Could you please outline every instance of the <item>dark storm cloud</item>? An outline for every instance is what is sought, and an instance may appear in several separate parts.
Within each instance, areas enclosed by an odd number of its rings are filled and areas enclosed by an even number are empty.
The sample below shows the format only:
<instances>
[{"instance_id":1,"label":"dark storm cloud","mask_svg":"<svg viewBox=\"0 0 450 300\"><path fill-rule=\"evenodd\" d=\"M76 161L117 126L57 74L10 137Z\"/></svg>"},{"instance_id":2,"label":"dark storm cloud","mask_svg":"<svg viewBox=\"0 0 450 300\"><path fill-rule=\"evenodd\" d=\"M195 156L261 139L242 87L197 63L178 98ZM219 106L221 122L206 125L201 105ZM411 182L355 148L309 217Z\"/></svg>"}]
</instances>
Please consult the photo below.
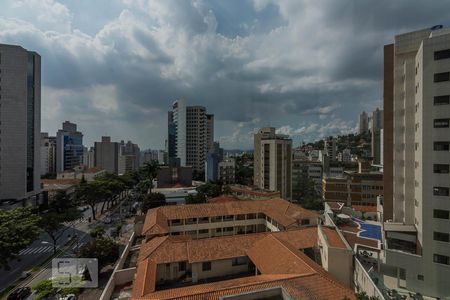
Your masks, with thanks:
<instances>
[{"instance_id":1,"label":"dark storm cloud","mask_svg":"<svg viewBox=\"0 0 450 300\"><path fill-rule=\"evenodd\" d=\"M43 60L43 129L54 132L65 118L77 122L85 133L88 145L107 133L115 139L132 139L143 147L164 147L167 111L174 100L183 96L191 105L205 105L216 117L216 136L226 148L251 147L251 133L261 125L279 126L281 131L308 140L328 135L345 133L354 129L359 111L373 109L382 102L382 47L391 42L396 34L447 22L450 18L449 1L272 1L268 0L240 1L186 1L114 0L110 8L102 11L105 2L49 1L27 0L19 1L7 0L0 15L0 42L18 44L41 53Z\"/></svg>"}]
</instances>

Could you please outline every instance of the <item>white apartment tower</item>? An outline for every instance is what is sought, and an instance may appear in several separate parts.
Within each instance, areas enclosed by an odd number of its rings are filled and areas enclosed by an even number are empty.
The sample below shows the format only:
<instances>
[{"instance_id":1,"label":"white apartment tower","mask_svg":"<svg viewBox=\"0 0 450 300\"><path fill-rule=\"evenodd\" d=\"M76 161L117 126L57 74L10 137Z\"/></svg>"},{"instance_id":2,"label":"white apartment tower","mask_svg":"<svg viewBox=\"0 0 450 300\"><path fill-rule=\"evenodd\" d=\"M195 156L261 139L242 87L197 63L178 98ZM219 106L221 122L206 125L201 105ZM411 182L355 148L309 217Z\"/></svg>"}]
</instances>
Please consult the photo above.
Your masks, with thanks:
<instances>
[{"instance_id":1,"label":"white apartment tower","mask_svg":"<svg viewBox=\"0 0 450 300\"><path fill-rule=\"evenodd\" d=\"M292 174L292 141L287 135L276 134L275 128L271 127L260 129L254 136L254 185L259 188L274 191L279 191L283 199L292 200L292 184L291 180Z\"/></svg>"},{"instance_id":2,"label":"white apartment tower","mask_svg":"<svg viewBox=\"0 0 450 300\"><path fill-rule=\"evenodd\" d=\"M181 99L174 102L172 106L172 111L169 112L168 125L168 145L169 161L173 161L174 158L179 160L180 166L192 166L193 170L201 172L204 171L206 156L212 146L214 138L214 115L206 114L206 108L202 106L185 106L185 100Z\"/></svg>"},{"instance_id":3,"label":"white apartment tower","mask_svg":"<svg viewBox=\"0 0 450 300\"><path fill-rule=\"evenodd\" d=\"M386 242L386 263L397 268L398 285L428 296L443 298L450 297L450 175L449 171L450 159L450 39L450 31L439 26L422 30L395 36L395 44L385 46L385 108L393 113L385 114L384 141L394 140L391 152L385 150L385 163L388 155L393 155L392 166L392 175L385 176L386 184L393 187L393 196L386 199L384 205L386 219L391 217L393 221L384 223Z\"/></svg>"},{"instance_id":4,"label":"white apartment tower","mask_svg":"<svg viewBox=\"0 0 450 300\"><path fill-rule=\"evenodd\" d=\"M40 171L41 167L40 152L41 84L41 59L38 53L28 51L19 46L0 44L0 199L20 199L31 198L40 192Z\"/></svg>"}]
</instances>

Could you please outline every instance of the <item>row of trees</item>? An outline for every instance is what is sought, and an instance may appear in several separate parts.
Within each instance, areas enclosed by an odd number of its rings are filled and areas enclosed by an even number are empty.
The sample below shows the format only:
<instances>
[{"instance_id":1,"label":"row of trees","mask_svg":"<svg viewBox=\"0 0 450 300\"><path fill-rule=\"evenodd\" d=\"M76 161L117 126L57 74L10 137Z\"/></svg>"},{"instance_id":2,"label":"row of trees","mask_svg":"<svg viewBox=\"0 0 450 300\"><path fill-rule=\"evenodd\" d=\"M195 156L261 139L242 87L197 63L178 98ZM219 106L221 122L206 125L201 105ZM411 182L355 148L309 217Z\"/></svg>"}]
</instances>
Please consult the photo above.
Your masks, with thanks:
<instances>
[{"instance_id":1,"label":"row of trees","mask_svg":"<svg viewBox=\"0 0 450 300\"><path fill-rule=\"evenodd\" d=\"M84 180L77 186L73 195L68 195L64 192L58 192L48 205L37 208L20 208L6 211L0 209L0 268L9 269L9 261L19 258L18 253L36 240L42 232L46 233L52 241L54 253L56 252L58 240L63 236L64 232L70 228L67 224L81 218L82 212L78 209L78 205L88 205L92 213L92 219L96 221L97 208L101 203L101 214L125 196L127 191L134 188L137 201L142 201L151 193L153 180L156 176L159 167L156 161L147 163L137 171L120 176L113 174L107 174L88 183Z\"/></svg>"}]
</instances>

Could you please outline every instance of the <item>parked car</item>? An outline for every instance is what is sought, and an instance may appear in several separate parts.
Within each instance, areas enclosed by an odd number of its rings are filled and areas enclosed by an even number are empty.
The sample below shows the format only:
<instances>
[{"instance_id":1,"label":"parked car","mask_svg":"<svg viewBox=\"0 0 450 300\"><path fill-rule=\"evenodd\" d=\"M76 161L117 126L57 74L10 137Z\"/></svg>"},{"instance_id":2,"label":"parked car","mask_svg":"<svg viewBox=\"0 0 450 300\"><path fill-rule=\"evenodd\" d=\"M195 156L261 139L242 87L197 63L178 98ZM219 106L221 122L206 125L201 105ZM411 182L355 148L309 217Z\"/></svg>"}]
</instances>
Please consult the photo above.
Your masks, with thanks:
<instances>
[{"instance_id":1,"label":"parked car","mask_svg":"<svg viewBox=\"0 0 450 300\"><path fill-rule=\"evenodd\" d=\"M61 300L76 300L77 298L75 294L69 294L63 297L58 298Z\"/></svg>"},{"instance_id":2,"label":"parked car","mask_svg":"<svg viewBox=\"0 0 450 300\"><path fill-rule=\"evenodd\" d=\"M31 275L31 271L23 271L20 276L19 278L22 279L24 279L30 276Z\"/></svg>"},{"instance_id":3,"label":"parked car","mask_svg":"<svg viewBox=\"0 0 450 300\"><path fill-rule=\"evenodd\" d=\"M7 300L19 300L26 299L31 293L31 288L29 287L22 287L13 291L7 298Z\"/></svg>"}]
</instances>

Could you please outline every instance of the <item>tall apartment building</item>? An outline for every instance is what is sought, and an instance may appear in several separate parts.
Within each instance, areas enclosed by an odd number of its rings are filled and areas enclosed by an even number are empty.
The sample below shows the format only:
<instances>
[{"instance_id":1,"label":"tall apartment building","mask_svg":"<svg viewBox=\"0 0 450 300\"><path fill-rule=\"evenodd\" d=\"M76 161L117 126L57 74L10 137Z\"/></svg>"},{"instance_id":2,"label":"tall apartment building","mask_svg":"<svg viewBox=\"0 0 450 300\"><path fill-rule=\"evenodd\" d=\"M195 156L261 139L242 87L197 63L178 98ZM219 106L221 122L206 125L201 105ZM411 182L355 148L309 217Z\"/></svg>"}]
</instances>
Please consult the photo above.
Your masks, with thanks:
<instances>
[{"instance_id":1,"label":"tall apartment building","mask_svg":"<svg viewBox=\"0 0 450 300\"><path fill-rule=\"evenodd\" d=\"M47 132L42 132L40 139L40 153L41 165L40 174L43 175L47 174L56 173L56 137L49 136Z\"/></svg>"},{"instance_id":2,"label":"tall apartment building","mask_svg":"<svg viewBox=\"0 0 450 300\"><path fill-rule=\"evenodd\" d=\"M118 170L118 174L120 175L124 174L128 172L136 171L139 167L140 163L140 150L138 145L133 143L129 140L126 144L123 140L120 143L119 161Z\"/></svg>"},{"instance_id":3,"label":"tall apartment building","mask_svg":"<svg viewBox=\"0 0 450 300\"><path fill-rule=\"evenodd\" d=\"M41 165L40 154L41 82L41 59L39 54L27 50L19 46L0 44L0 199L22 199L32 197L40 192L40 169Z\"/></svg>"},{"instance_id":4,"label":"tall apartment building","mask_svg":"<svg viewBox=\"0 0 450 300\"><path fill-rule=\"evenodd\" d=\"M324 140L324 153L329 157L330 161L336 161L337 155L337 150L336 139L333 137L329 137Z\"/></svg>"},{"instance_id":5,"label":"tall apartment building","mask_svg":"<svg viewBox=\"0 0 450 300\"><path fill-rule=\"evenodd\" d=\"M372 112L371 137L371 154L373 159L373 163L376 164L381 164L381 156L382 150L381 145L382 147L381 138L381 131L383 128L383 110L381 110L377 108L376 110Z\"/></svg>"},{"instance_id":6,"label":"tall apartment building","mask_svg":"<svg viewBox=\"0 0 450 300\"><path fill-rule=\"evenodd\" d=\"M361 134L367 132L369 129L369 119L368 114L364 111L359 115L358 124L358 133Z\"/></svg>"},{"instance_id":7,"label":"tall apartment building","mask_svg":"<svg viewBox=\"0 0 450 300\"><path fill-rule=\"evenodd\" d=\"M179 160L181 166L192 166L195 171L204 172L206 156L213 144L214 136L214 116L206 113L206 108L202 106L186 106L185 101L182 99L174 102L172 106L172 111L168 113L168 152L170 161Z\"/></svg>"},{"instance_id":8,"label":"tall apartment building","mask_svg":"<svg viewBox=\"0 0 450 300\"><path fill-rule=\"evenodd\" d=\"M83 160L83 165L88 168L93 168L95 165L95 151L94 147L90 147L88 150L86 146L84 149Z\"/></svg>"},{"instance_id":9,"label":"tall apartment building","mask_svg":"<svg viewBox=\"0 0 450 300\"><path fill-rule=\"evenodd\" d=\"M281 193L281 197L288 200L292 199L292 186L291 182L292 166L292 140L285 135L277 134L276 135L275 128L271 127L260 129L254 136L254 185L259 188L274 191L278 191Z\"/></svg>"},{"instance_id":10,"label":"tall apartment building","mask_svg":"<svg viewBox=\"0 0 450 300\"><path fill-rule=\"evenodd\" d=\"M218 180L219 180L224 184L234 184L235 182L235 159L230 157L227 157L218 163Z\"/></svg>"},{"instance_id":11,"label":"tall apartment building","mask_svg":"<svg viewBox=\"0 0 450 300\"><path fill-rule=\"evenodd\" d=\"M77 125L66 120L62 125L62 129L58 130L56 138L56 160L56 168L58 173L61 173L67 170L71 170L76 167L83 163L83 154L84 150L83 143L83 134L77 130Z\"/></svg>"},{"instance_id":12,"label":"tall apartment building","mask_svg":"<svg viewBox=\"0 0 450 300\"><path fill-rule=\"evenodd\" d=\"M119 170L119 166L120 144L117 142L111 142L111 138L108 136L102 136L101 142L94 142L95 156L95 167L99 167L105 170L110 173L118 174Z\"/></svg>"},{"instance_id":13,"label":"tall apartment building","mask_svg":"<svg viewBox=\"0 0 450 300\"><path fill-rule=\"evenodd\" d=\"M384 200L384 218L393 220L384 224L386 240L386 263L397 268L399 285L428 296L446 298L450 296L449 280L450 276L450 176L449 172L450 156L450 31L439 26L396 36L394 44L385 46L385 69L384 98L385 110L389 112L384 115L385 166L393 171L386 179L385 185L389 186L394 194Z\"/></svg>"}]
</instances>

